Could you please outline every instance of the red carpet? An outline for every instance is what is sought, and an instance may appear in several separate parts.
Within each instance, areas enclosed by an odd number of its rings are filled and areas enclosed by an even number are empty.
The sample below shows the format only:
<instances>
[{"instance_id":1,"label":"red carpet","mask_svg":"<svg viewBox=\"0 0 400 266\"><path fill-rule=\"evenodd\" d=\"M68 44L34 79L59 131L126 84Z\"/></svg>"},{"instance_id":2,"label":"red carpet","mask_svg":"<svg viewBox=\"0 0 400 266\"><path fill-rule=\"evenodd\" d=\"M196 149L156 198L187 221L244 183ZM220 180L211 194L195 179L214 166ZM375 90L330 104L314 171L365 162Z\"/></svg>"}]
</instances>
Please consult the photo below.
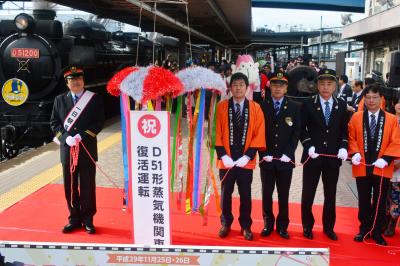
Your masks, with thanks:
<instances>
[{"instance_id":1,"label":"red carpet","mask_svg":"<svg viewBox=\"0 0 400 266\"><path fill-rule=\"evenodd\" d=\"M275 233L271 236L266 238L260 238L258 233L262 230L261 200L254 200L252 213L253 221L252 229L255 234L255 239L251 242L244 240L240 233L238 223L236 219L233 225L233 230L228 238L224 239L218 238L217 233L220 226L219 219L212 204L209 213L209 226L203 226L201 215L185 215L182 211L172 210L172 234L173 244L180 245L200 245L274 247L299 247L330 248L330 261L332 265L400 265L400 252L395 255L389 254L390 248L353 242L353 235L358 232L357 210L355 208L337 207L337 221L335 229L339 238L337 242L329 240L321 231L321 206L315 206L314 211L316 222L314 230L314 240L308 240L303 237L301 232L300 205L295 203L290 205L290 212L291 222L289 228L291 240L284 240ZM61 228L66 223L68 215L62 185L49 185L24 199L0 214L0 240L13 241L63 242L82 243L103 243L126 244L132 243L130 215L121 210L121 191L117 189L97 188L97 198L98 212L94 219L98 234L88 235L83 230L70 234L61 234ZM390 245L400 247L400 231L396 236L387 240ZM234 199L234 214L237 218L238 208L238 200Z\"/></svg>"}]
</instances>

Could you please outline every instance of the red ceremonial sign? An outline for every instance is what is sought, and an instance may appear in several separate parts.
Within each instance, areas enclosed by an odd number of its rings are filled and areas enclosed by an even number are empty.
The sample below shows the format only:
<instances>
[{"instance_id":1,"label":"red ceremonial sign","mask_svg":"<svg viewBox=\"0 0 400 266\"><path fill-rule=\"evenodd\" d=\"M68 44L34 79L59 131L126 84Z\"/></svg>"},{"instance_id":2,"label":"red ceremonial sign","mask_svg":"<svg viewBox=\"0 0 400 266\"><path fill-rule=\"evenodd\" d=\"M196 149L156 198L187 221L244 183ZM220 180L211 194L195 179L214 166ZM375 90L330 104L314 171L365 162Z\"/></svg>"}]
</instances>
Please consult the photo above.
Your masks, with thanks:
<instances>
[{"instance_id":1,"label":"red ceremonial sign","mask_svg":"<svg viewBox=\"0 0 400 266\"><path fill-rule=\"evenodd\" d=\"M27 48L13 48L11 51L11 57L18 58L39 58L39 49Z\"/></svg>"}]
</instances>

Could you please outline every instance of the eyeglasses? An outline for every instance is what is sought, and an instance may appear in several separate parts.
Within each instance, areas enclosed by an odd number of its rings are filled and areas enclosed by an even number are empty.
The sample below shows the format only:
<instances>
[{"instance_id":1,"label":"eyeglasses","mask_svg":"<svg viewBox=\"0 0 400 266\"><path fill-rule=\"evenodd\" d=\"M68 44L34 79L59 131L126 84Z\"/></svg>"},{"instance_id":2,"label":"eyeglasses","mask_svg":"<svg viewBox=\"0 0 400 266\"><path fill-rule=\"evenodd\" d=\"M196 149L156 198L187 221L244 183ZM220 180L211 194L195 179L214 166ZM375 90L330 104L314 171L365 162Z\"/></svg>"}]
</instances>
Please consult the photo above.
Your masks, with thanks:
<instances>
[{"instance_id":1,"label":"eyeglasses","mask_svg":"<svg viewBox=\"0 0 400 266\"><path fill-rule=\"evenodd\" d=\"M380 99L380 96L365 96L365 100L372 101L376 101Z\"/></svg>"}]
</instances>

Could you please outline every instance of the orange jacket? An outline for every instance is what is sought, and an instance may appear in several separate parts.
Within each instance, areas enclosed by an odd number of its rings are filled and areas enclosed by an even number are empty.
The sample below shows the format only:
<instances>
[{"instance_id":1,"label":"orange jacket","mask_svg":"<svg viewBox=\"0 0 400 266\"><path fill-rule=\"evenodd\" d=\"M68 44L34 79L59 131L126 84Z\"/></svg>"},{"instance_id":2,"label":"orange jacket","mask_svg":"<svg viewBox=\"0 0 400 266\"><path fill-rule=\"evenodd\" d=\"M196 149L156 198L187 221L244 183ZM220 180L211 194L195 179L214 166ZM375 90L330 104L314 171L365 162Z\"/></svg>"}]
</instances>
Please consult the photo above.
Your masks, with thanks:
<instances>
[{"instance_id":1,"label":"orange jacket","mask_svg":"<svg viewBox=\"0 0 400 266\"><path fill-rule=\"evenodd\" d=\"M248 127L245 145L244 150L244 154L249 147L256 148L260 150L266 149L265 128L264 115L260 106L256 103L250 100L249 101L249 116ZM231 156L229 140L229 122L228 113L229 103L229 99L221 101L217 106L216 127L216 142L215 146L223 146L227 154ZM250 169L254 169L256 165L256 156L243 168ZM217 168L222 169L226 169L222 161L218 159L217 162Z\"/></svg>"},{"instance_id":2,"label":"orange jacket","mask_svg":"<svg viewBox=\"0 0 400 266\"><path fill-rule=\"evenodd\" d=\"M400 158L400 132L398 122L396 116L385 111L385 120L383 130L383 134L382 139L381 148L378 154L378 159L385 155ZM362 162L365 163L364 158L365 158L364 151L363 126L363 122L364 112L356 112L352 117L349 123L348 129L349 133L349 154L360 153L362 158ZM361 164L357 166L353 165L352 167L353 177L361 177L366 176L366 169L365 165ZM394 168L394 164L392 161L388 166L383 169L383 176L387 178L392 178ZM375 167L373 173L374 175L381 176L382 174L382 170Z\"/></svg>"}]
</instances>

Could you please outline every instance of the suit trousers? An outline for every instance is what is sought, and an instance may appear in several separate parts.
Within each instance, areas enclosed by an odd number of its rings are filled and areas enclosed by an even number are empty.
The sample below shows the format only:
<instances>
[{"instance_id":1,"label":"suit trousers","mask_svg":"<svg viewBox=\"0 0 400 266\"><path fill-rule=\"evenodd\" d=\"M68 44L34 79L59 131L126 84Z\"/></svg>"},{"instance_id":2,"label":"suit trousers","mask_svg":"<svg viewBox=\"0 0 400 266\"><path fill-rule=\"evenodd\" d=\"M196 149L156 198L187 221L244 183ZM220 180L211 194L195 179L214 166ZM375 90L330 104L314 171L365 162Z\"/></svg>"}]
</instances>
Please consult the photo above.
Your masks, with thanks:
<instances>
[{"instance_id":1,"label":"suit trousers","mask_svg":"<svg viewBox=\"0 0 400 266\"><path fill-rule=\"evenodd\" d=\"M320 177L322 177L323 188L324 192L324 199L322 219L323 227L324 231L331 231L334 227L336 219L336 192L340 166L334 166L329 163L330 158L317 158L315 159L311 159L303 168L302 196L301 203L302 222L303 228L312 230L315 220L312 211L312 207ZM315 160L321 160L319 162Z\"/></svg>"},{"instance_id":2,"label":"suit trousers","mask_svg":"<svg viewBox=\"0 0 400 266\"><path fill-rule=\"evenodd\" d=\"M386 202L387 194L390 183L390 179L383 177L382 180L382 188L381 185L381 177L374 175L369 175L365 177L357 177L356 180L357 189L359 198L358 202L359 206L358 218L360 222L360 232L364 233L368 233L372 228L375 218L377 205L378 205L378 210L375 224L374 229L372 233L374 235L379 235L382 233L382 229L384 225L386 213ZM376 203L378 202L378 196L379 198L379 204ZM372 205L371 202L371 196L372 198Z\"/></svg>"},{"instance_id":3,"label":"suit trousers","mask_svg":"<svg viewBox=\"0 0 400 266\"><path fill-rule=\"evenodd\" d=\"M276 164L280 164L280 162L272 162L267 164L274 164L267 168L261 166L260 170L262 185L262 202L263 212L264 226L265 228L274 229L275 219L273 211L273 201L272 196L276 184L278 195L278 201L279 211L276 220L276 229L278 230L282 229L286 230L289 224L289 208L288 204L290 187L292 178L293 168L288 166L284 167L277 167Z\"/></svg>"},{"instance_id":4,"label":"suit trousers","mask_svg":"<svg viewBox=\"0 0 400 266\"><path fill-rule=\"evenodd\" d=\"M221 185L221 204L222 214L220 218L222 226L230 227L233 222L234 218L232 212L232 195L234 188L235 183L237 184L240 197L239 220L240 225L242 229L250 229L252 224L251 213L252 204L251 199L251 187L253 176L253 169L246 169L237 167L233 167L228 171L224 169L220 169L219 173L221 181L227 172L227 175L224 181Z\"/></svg>"},{"instance_id":5,"label":"suit trousers","mask_svg":"<svg viewBox=\"0 0 400 266\"><path fill-rule=\"evenodd\" d=\"M89 225L93 223L93 217L96 212L96 186L95 182L96 168L93 163L87 164L78 164L73 174L72 195L71 194L71 185L70 164L62 164L63 170L64 190L68 208L70 214L69 217L69 222L72 224L77 224L81 223ZM71 205L71 196L73 197Z\"/></svg>"}]
</instances>

